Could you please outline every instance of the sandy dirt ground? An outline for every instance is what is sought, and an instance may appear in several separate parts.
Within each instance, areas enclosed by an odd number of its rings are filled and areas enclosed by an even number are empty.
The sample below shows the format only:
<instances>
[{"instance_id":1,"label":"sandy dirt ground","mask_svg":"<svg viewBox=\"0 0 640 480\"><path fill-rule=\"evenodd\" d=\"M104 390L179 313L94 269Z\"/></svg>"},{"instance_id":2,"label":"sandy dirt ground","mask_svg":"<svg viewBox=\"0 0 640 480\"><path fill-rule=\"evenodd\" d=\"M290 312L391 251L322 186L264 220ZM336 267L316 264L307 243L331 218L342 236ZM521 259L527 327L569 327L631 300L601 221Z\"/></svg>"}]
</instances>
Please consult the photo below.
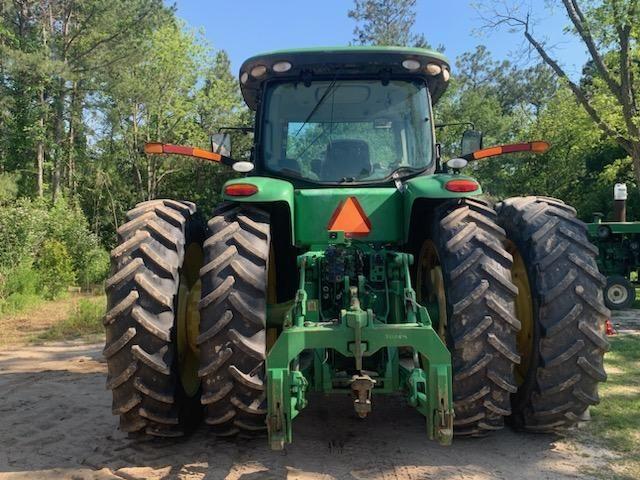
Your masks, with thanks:
<instances>
[{"instance_id":1,"label":"sandy dirt ground","mask_svg":"<svg viewBox=\"0 0 640 480\"><path fill-rule=\"evenodd\" d=\"M284 452L271 452L263 440L216 441L204 427L180 441L134 440L118 431L116 418L110 414L110 394L104 388L106 367L101 357L102 345L65 342L1 350L0 355L0 479L199 479L261 480L272 479L306 480L351 479L362 480L483 479L560 479L589 478L584 472L598 470L603 454L567 439L552 436L515 434L507 428L486 439L456 440L451 447L441 447L426 438L423 418L398 397L374 399L374 413L363 422L354 417L349 397L315 397L294 424L294 443Z\"/></svg>"}]
</instances>

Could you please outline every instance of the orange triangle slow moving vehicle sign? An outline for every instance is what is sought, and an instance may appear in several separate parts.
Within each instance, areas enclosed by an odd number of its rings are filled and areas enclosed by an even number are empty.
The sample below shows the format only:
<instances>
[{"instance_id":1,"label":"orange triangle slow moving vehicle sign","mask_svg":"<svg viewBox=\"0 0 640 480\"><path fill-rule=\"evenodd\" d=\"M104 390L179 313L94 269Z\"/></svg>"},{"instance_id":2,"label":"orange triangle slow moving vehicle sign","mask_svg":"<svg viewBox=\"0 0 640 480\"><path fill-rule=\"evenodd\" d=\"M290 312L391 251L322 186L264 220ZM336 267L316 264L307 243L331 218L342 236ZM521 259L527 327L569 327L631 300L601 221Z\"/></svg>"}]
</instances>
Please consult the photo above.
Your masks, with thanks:
<instances>
[{"instance_id":1,"label":"orange triangle slow moving vehicle sign","mask_svg":"<svg viewBox=\"0 0 640 480\"><path fill-rule=\"evenodd\" d=\"M371 231L371 224L369 219L362 208L356 197L351 196L340 203L334 212L329 222L327 229L329 231L344 231L346 236L367 236Z\"/></svg>"}]
</instances>

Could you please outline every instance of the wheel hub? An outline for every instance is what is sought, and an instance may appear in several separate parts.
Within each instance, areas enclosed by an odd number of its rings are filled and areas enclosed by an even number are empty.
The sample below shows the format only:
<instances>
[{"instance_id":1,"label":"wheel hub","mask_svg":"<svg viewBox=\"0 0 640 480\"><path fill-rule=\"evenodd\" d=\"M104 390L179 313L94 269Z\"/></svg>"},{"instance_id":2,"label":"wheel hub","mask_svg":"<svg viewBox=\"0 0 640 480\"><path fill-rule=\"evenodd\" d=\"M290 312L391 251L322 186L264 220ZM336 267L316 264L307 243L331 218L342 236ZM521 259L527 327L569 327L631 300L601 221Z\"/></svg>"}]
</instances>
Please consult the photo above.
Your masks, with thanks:
<instances>
[{"instance_id":1,"label":"wheel hub","mask_svg":"<svg viewBox=\"0 0 640 480\"><path fill-rule=\"evenodd\" d=\"M609 301L613 304L622 304L626 302L628 298L628 294L627 289L623 286L618 284L614 284L609 287L607 291L607 297Z\"/></svg>"}]
</instances>

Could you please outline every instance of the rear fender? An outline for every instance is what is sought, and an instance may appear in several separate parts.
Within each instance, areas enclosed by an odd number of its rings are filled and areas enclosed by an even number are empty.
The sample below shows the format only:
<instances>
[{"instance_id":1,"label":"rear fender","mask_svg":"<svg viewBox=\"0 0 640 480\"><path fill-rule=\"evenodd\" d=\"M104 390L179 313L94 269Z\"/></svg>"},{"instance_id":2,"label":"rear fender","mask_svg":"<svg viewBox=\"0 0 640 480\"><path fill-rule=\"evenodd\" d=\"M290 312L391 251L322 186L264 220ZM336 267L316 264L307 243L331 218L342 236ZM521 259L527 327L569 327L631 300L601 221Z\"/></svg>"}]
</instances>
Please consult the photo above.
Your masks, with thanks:
<instances>
[{"instance_id":1,"label":"rear fender","mask_svg":"<svg viewBox=\"0 0 640 480\"><path fill-rule=\"evenodd\" d=\"M293 246L295 241L294 224L294 186L289 182L284 180L265 177L254 177L248 176L227 181L223 187L223 199L227 201L239 203L272 204L278 203L285 204L288 215L288 220L290 228L290 241ZM227 186L235 184L251 184L258 188L257 192L248 196L231 196L224 193Z\"/></svg>"},{"instance_id":2,"label":"rear fender","mask_svg":"<svg viewBox=\"0 0 640 480\"><path fill-rule=\"evenodd\" d=\"M468 180L477 181L472 177L456 174L457 175L445 174L436 174L415 177L405 182L403 195L404 199L404 243L410 242L411 228L411 220L414 216L414 209L419 208L425 205L437 204L444 200L449 199L475 197L483 194L481 187L478 182L478 189L471 192L453 192L446 189L446 183L451 180ZM425 218L416 218L417 221L424 222Z\"/></svg>"}]
</instances>

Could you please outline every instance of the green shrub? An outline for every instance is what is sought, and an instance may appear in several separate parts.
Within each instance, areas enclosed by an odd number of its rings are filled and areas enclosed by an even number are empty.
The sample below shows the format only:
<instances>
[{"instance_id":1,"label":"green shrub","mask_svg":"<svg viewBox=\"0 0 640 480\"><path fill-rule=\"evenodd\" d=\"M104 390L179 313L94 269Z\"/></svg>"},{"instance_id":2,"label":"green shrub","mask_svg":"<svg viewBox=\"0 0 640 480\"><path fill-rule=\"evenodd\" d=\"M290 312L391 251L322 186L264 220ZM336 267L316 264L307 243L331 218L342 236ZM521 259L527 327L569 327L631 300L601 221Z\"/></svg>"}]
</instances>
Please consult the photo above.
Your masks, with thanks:
<instances>
[{"instance_id":1,"label":"green shrub","mask_svg":"<svg viewBox=\"0 0 640 480\"><path fill-rule=\"evenodd\" d=\"M98 237L91 232L87 219L81 209L76 205L71 205L62 197L49 211L47 238L52 238L64 243L72 259L74 271L81 286L86 287L93 284L101 283L107 277L109 266L109 257L107 252L100 244Z\"/></svg>"},{"instance_id":2,"label":"green shrub","mask_svg":"<svg viewBox=\"0 0 640 480\"><path fill-rule=\"evenodd\" d=\"M0 299L0 313L9 315L17 313L30 307L38 305L42 300L40 296L35 294L12 293L7 297L3 299Z\"/></svg>"},{"instance_id":3,"label":"green shrub","mask_svg":"<svg viewBox=\"0 0 640 480\"><path fill-rule=\"evenodd\" d=\"M0 204L4 203L13 202L17 198L18 192L18 175L14 173L8 173L0 173Z\"/></svg>"},{"instance_id":4,"label":"green shrub","mask_svg":"<svg viewBox=\"0 0 640 480\"><path fill-rule=\"evenodd\" d=\"M35 270L30 262L22 262L17 266L7 271L2 275L0 275L4 280L0 282L0 296L7 296L13 293L32 294L36 294L38 290L40 283L38 272Z\"/></svg>"},{"instance_id":5,"label":"green shrub","mask_svg":"<svg viewBox=\"0 0 640 480\"><path fill-rule=\"evenodd\" d=\"M51 327L46 331L39 335L35 340L59 340L76 338L87 335L102 333L104 329L102 319L106 310L106 304L104 296L97 300L84 299L80 299L67 318L61 322Z\"/></svg>"},{"instance_id":6,"label":"green shrub","mask_svg":"<svg viewBox=\"0 0 640 480\"><path fill-rule=\"evenodd\" d=\"M53 299L59 296L71 285L75 282L75 275L71 258L64 244L56 240L45 240L39 253L37 258L36 267L40 276L42 293L46 299Z\"/></svg>"},{"instance_id":7,"label":"green shrub","mask_svg":"<svg viewBox=\"0 0 640 480\"><path fill-rule=\"evenodd\" d=\"M96 247L89 251L85 256L81 269L77 271L78 283L84 288L99 284L106 278L109 272L110 262L110 257L108 252L102 248Z\"/></svg>"},{"instance_id":8,"label":"green shrub","mask_svg":"<svg viewBox=\"0 0 640 480\"><path fill-rule=\"evenodd\" d=\"M45 201L33 201L26 199L21 199L13 204L0 207L0 268L9 269L26 262L32 262L35 255L47 234L48 210Z\"/></svg>"},{"instance_id":9,"label":"green shrub","mask_svg":"<svg viewBox=\"0 0 640 480\"><path fill-rule=\"evenodd\" d=\"M30 262L24 262L13 268L0 271L0 313L7 314L15 313L28 307L37 304L40 298L39 291L41 283L38 273L33 267Z\"/></svg>"},{"instance_id":10,"label":"green shrub","mask_svg":"<svg viewBox=\"0 0 640 480\"><path fill-rule=\"evenodd\" d=\"M102 282L108 274L109 255L100 244L98 237L90 231L88 222L79 207L62 198L52 206L43 200L20 199L10 204L0 204L0 272L11 270L22 264L31 264L37 256L37 269L43 271L38 265L47 260L43 258L43 246L48 241L55 241L63 245L70 260L74 275L80 285L85 288ZM59 292L63 288L59 283L70 280L68 275L58 280L50 275L42 280L41 285L46 286L49 278L57 281L49 290ZM5 287L4 299L14 291Z\"/></svg>"}]
</instances>

